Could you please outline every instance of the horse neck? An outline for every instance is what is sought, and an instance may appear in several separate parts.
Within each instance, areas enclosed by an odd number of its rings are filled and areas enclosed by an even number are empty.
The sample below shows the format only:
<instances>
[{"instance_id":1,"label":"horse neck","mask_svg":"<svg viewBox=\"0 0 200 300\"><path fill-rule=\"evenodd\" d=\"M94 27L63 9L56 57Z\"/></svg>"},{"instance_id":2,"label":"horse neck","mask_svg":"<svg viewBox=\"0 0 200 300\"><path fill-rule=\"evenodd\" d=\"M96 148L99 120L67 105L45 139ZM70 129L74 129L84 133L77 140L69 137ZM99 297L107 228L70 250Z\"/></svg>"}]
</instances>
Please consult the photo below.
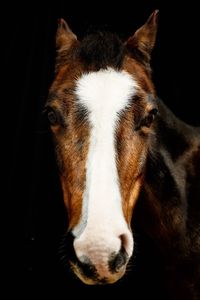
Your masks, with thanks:
<instances>
[{"instance_id":1,"label":"horse neck","mask_svg":"<svg viewBox=\"0 0 200 300\"><path fill-rule=\"evenodd\" d=\"M156 134L150 138L150 143L149 154L147 160L144 183L140 197L144 199L139 199L137 212L141 215L138 219L143 220L143 228L149 236L157 240L158 244L166 250L173 248L172 244L184 251L189 243L187 236L187 230L196 230L195 226L199 225L200 213L200 202L196 200L200 199L200 189L198 185L200 181L200 129L188 125L181 121L159 100L159 115L156 126ZM198 210L198 214L194 215Z\"/></svg>"}]
</instances>

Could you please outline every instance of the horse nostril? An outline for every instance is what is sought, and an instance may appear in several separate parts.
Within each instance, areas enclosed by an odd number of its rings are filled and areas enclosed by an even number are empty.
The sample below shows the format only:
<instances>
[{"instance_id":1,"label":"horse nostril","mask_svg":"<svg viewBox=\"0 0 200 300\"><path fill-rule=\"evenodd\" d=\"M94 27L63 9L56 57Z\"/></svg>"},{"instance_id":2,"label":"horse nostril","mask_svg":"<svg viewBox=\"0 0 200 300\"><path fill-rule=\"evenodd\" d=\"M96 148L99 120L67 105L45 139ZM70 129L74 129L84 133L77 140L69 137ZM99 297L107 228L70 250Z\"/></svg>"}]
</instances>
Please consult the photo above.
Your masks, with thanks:
<instances>
[{"instance_id":1,"label":"horse nostril","mask_svg":"<svg viewBox=\"0 0 200 300\"><path fill-rule=\"evenodd\" d=\"M83 256L82 256L80 260L78 260L77 264L82 271L85 276L89 278L95 278L95 277L97 273L97 271L95 267L87 257Z\"/></svg>"},{"instance_id":2,"label":"horse nostril","mask_svg":"<svg viewBox=\"0 0 200 300\"><path fill-rule=\"evenodd\" d=\"M109 266L110 272L115 273L119 271L126 263L128 259L128 254L126 252L124 247L122 246L118 254L116 255L112 255L110 260L109 261Z\"/></svg>"}]
</instances>

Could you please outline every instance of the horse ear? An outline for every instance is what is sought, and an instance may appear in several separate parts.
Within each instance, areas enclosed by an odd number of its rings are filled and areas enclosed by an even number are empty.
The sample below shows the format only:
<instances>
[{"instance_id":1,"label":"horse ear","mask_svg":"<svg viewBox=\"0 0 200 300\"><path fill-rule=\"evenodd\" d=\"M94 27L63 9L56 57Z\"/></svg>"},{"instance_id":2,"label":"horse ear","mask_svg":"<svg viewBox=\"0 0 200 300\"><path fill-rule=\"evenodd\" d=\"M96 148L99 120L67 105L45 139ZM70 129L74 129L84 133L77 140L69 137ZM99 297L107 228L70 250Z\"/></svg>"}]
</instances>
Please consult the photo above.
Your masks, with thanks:
<instances>
[{"instance_id":1,"label":"horse ear","mask_svg":"<svg viewBox=\"0 0 200 300\"><path fill-rule=\"evenodd\" d=\"M158 14L159 10L155 10L150 16L145 24L136 31L134 35L129 38L126 42L126 47L128 48L129 52L133 54L133 56L142 61L145 65L149 65L151 53L155 43L157 30Z\"/></svg>"},{"instance_id":2,"label":"horse ear","mask_svg":"<svg viewBox=\"0 0 200 300\"><path fill-rule=\"evenodd\" d=\"M64 19L59 19L58 24L58 26L56 36L56 45L58 53L62 52L63 51L67 51L77 39L76 35L73 33L68 25L65 21Z\"/></svg>"}]
</instances>

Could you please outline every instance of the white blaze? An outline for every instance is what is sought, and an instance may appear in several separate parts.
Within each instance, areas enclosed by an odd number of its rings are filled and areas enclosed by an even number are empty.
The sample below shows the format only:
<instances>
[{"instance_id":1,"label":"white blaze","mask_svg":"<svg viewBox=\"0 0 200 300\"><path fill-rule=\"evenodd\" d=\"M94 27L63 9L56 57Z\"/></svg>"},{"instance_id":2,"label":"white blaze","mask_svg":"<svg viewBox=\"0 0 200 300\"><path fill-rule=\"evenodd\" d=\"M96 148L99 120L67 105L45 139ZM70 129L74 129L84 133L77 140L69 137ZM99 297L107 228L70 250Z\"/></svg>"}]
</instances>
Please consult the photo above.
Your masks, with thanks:
<instances>
[{"instance_id":1,"label":"white blaze","mask_svg":"<svg viewBox=\"0 0 200 300\"><path fill-rule=\"evenodd\" d=\"M137 85L133 78L126 71L117 71L110 68L108 69L84 74L77 82L76 93L78 102L86 107L89 112L89 120L91 129L88 155L86 165L86 186L83 197L82 215L78 225L73 230L76 239L87 234L88 241L92 237L93 241L97 238L97 245L100 237L104 238L106 234L111 235L110 244L113 236L117 236L125 227L128 231L127 225L123 217L122 206L118 175L116 162L115 139L115 131L118 119L118 113L124 109L128 105L131 98L136 92ZM131 256L133 245L129 245L128 254ZM116 238L115 242L119 244L114 246L120 248L120 241Z\"/></svg>"}]
</instances>

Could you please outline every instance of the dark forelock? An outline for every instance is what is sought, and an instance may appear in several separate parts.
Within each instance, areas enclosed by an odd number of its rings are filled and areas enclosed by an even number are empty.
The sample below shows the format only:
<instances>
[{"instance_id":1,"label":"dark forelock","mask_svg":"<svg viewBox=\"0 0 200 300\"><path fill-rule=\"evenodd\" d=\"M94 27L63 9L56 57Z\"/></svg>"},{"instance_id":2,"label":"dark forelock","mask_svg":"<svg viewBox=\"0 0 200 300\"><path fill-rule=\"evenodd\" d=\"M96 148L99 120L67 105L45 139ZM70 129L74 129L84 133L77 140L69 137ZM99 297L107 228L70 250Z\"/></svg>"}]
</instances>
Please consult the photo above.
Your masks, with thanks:
<instances>
[{"instance_id":1,"label":"dark forelock","mask_svg":"<svg viewBox=\"0 0 200 300\"><path fill-rule=\"evenodd\" d=\"M80 58L86 67L91 68L95 71L97 71L102 68L112 67L116 69L120 69L123 61L124 56L125 48L122 42L117 35L109 32L99 32L87 35L82 41L80 46L79 53Z\"/></svg>"}]
</instances>

